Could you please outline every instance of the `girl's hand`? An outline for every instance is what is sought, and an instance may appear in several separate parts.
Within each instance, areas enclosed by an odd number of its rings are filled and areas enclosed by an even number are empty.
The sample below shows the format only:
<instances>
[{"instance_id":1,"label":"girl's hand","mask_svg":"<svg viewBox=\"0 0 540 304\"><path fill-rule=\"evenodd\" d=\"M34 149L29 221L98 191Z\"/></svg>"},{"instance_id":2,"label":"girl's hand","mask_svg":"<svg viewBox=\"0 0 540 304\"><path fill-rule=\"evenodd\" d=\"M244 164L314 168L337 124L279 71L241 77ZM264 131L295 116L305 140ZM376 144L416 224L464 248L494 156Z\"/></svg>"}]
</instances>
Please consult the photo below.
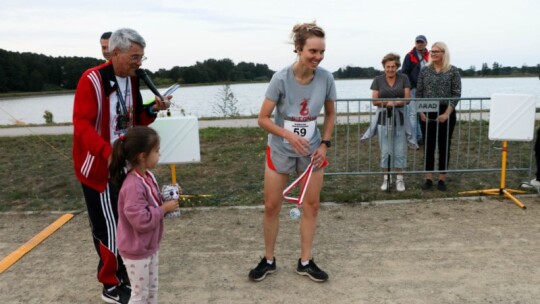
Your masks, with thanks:
<instances>
[{"instance_id":1,"label":"girl's hand","mask_svg":"<svg viewBox=\"0 0 540 304\"><path fill-rule=\"evenodd\" d=\"M175 210L179 208L179 202L176 200L168 200L170 201L165 201L161 207L165 213L174 211Z\"/></svg>"},{"instance_id":2,"label":"girl's hand","mask_svg":"<svg viewBox=\"0 0 540 304\"><path fill-rule=\"evenodd\" d=\"M425 122L427 121L426 116L424 112L420 112L420 117L421 121Z\"/></svg>"}]
</instances>

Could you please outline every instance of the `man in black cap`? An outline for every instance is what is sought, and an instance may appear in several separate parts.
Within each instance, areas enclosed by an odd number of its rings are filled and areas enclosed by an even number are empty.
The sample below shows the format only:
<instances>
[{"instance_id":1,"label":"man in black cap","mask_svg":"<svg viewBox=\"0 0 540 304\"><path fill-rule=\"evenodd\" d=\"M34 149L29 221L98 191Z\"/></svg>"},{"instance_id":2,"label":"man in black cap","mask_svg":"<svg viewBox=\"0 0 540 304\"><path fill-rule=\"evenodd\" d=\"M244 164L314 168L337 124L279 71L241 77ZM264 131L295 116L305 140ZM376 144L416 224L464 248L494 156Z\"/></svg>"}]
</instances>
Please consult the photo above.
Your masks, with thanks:
<instances>
[{"instance_id":1,"label":"man in black cap","mask_svg":"<svg viewBox=\"0 0 540 304\"><path fill-rule=\"evenodd\" d=\"M411 87L410 96L415 99L417 82L420 71L427 63L429 59L429 52L426 47L427 45L427 38L423 35L418 35L415 39L415 46L404 58L402 69L401 71L409 77ZM417 115L416 103L412 100L407 106L413 138L416 138L419 144L422 144L422 135Z\"/></svg>"}]
</instances>

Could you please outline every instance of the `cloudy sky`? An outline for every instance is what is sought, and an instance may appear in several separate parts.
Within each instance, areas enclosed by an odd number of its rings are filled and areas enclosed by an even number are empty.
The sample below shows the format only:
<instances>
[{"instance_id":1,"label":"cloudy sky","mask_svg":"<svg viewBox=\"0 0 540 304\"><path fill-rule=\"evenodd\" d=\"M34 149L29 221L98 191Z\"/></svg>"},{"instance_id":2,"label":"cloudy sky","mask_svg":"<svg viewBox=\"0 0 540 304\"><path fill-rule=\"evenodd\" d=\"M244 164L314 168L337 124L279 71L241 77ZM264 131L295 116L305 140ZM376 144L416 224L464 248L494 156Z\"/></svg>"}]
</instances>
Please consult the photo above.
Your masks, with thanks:
<instances>
[{"instance_id":1,"label":"cloudy sky","mask_svg":"<svg viewBox=\"0 0 540 304\"><path fill-rule=\"evenodd\" d=\"M84 56L101 58L99 35L125 26L137 30L147 41L145 68L155 71L160 68L170 69L174 66L188 66L210 58L218 59L229 58L236 63L243 61L268 64L271 69L277 70L296 60L288 37L294 24L315 20L327 32L326 57L321 66L333 71L348 65L381 68L380 61L387 52L394 52L403 55L412 48L416 34L427 35L428 45L438 40L448 43L453 64L464 69L474 66L479 70L484 62L491 66L494 62L507 66L536 66L540 61L540 1L536 0L439 0L435 1L395 0L378 1L364 0L186 0L111 1L21 0L14 1L2 0L0 15L0 48L8 51L33 52L53 56Z\"/></svg>"}]
</instances>

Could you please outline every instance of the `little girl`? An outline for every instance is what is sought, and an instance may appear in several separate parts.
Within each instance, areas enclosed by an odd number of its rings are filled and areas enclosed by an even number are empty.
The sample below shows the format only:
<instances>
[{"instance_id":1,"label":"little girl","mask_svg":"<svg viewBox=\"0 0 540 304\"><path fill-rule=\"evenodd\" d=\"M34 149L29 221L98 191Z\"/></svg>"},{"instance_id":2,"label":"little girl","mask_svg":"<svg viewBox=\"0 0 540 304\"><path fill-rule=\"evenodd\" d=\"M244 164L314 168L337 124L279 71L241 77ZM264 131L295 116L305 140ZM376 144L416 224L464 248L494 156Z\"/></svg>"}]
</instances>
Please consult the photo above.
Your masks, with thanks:
<instances>
[{"instance_id":1,"label":"little girl","mask_svg":"<svg viewBox=\"0 0 540 304\"><path fill-rule=\"evenodd\" d=\"M155 168L159 160L160 139L156 131L148 127L135 127L128 130L127 134L115 141L109 169L111 180L121 187L118 200L118 211L117 246L126 266L132 289L129 303L158 303L158 269L159 261L158 257L159 247L163 232L163 222L164 214L178 208L178 201L172 200L163 202L158 185L154 176L149 170Z\"/></svg>"}]
</instances>

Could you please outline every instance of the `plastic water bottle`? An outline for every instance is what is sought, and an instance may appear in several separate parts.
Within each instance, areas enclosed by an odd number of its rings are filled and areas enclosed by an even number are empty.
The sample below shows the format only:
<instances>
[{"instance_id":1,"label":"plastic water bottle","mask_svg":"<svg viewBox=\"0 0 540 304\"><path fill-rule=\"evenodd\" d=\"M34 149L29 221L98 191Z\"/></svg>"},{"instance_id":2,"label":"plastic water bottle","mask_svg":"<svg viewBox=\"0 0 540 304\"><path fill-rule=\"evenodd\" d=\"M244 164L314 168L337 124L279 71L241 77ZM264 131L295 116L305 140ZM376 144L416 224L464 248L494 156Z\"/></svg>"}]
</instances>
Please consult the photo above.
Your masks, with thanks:
<instances>
[{"instance_id":1,"label":"plastic water bottle","mask_svg":"<svg viewBox=\"0 0 540 304\"><path fill-rule=\"evenodd\" d=\"M298 220L301 216L301 212L299 208L295 207L296 208L292 208L289 213L291 219L296 220Z\"/></svg>"}]
</instances>

